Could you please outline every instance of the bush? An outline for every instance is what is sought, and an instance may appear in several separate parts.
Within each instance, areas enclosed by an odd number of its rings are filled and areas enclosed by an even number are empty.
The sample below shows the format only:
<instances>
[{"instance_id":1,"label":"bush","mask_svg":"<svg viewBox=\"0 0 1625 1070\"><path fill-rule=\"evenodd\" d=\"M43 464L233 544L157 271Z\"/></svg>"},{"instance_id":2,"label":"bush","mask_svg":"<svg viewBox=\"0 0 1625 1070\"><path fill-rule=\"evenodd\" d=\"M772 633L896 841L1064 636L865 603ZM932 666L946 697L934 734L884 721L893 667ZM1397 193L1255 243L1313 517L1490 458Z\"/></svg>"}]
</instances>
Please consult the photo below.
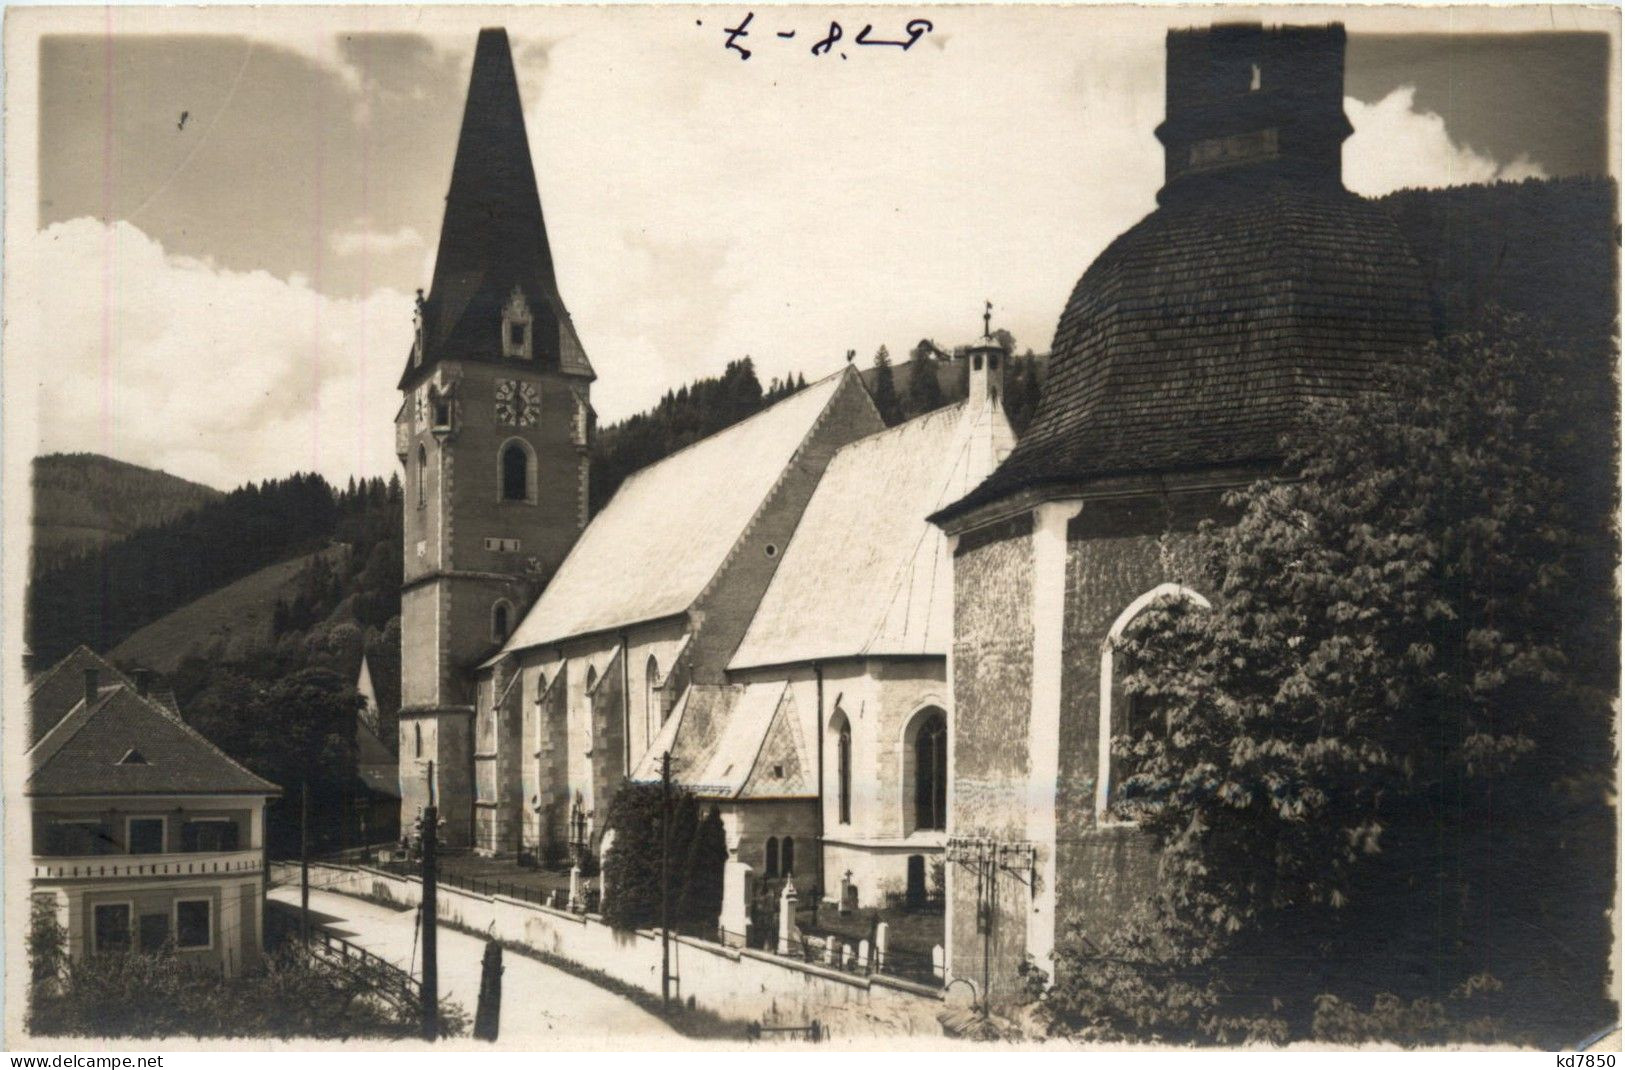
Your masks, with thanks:
<instances>
[{"instance_id":1,"label":"bush","mask_svg":"<svg viewBox=\"0 0 1625 1070\"><path fill-rule=\"evenodd\" d=\"M91 955L70 964L61 959L61 929L36 902L29 944L32 974L27 1029L35 1035L163 1038L177 1036L206 1037L241 1036L334 1039L358 1037L408 1038L420 1032L415 1008L399 1009L378 994L390 980L384 968L354 963L343 971L294 946L267 958L258 972L222 981L219 966L181 958L170 951ZM457 1036L467 1029L466 1015L458 1004L442 1003L442 1036Z\"/></svg>"}]
</instances>

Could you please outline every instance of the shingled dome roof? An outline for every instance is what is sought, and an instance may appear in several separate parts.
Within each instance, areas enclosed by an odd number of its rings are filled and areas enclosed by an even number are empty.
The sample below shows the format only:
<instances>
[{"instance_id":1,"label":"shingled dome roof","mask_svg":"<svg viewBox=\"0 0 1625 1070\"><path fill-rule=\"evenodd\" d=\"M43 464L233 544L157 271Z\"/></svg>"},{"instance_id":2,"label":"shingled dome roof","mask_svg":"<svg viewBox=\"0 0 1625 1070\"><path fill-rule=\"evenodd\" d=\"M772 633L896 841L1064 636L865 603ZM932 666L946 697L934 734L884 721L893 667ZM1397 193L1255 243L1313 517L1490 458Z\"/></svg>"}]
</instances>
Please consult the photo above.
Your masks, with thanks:
<instances>
[{"instance_id":1,"label":"shingled dome roof","mask_svg":"<svg viewBox=\"0 0 1625 1070\"><path fill-rule=\"evenodd\" d=\"M1250 23L1172 32L1168 36L1167 119L1158 129L1168 160L1159 208L1115 240L1083 274L1060 317L1043 395L1027 435L991 478L936 518L944 519L1017 492L1111 476L1267 461L1278 457L1280 437L1314 400L1346 395L1374 383L1380 368L1428 339L1431 319L1425 278L1391 216L1341 185L1340 144L1350 129L1342 108L1343 31L1340 26L1267 28Z\"/></svg>"}]
</instances>

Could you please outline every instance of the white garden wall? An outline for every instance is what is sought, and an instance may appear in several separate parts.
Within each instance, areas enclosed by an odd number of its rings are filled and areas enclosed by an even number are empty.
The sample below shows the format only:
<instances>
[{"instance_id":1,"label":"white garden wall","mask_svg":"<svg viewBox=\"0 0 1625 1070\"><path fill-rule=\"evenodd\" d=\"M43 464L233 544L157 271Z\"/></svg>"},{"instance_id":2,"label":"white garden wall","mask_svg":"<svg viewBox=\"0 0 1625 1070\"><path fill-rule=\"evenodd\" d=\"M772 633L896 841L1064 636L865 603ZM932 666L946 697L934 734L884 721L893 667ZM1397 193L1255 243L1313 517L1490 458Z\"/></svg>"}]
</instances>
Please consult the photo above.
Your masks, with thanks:
<instances>
[{"instance_id":1,"label":"white garden wall","mask_svg":"<svg viewBox=\"0 0 1625 1070\"><path fill-rule=\"evenodd\" d=\"M937 1017L944 1007L941 996L933 990L885 978L864 978L754 950L726 948L716 944L680 936L672 937L673 995L728 1018L771 1025L804 1025L816 1018L837 1038L879 1034L942 1035ZM437 890L438 916L465 928L536 949L605 974L657 996L660 991L661 944L658 933L647 929L629 933L613 929L596 916L574 914L500 896L486 896L443 884ZM421 880L364 867L347 867L312 864L312 883L336 892L386 897L414 907L421 899Z\"/></svg>"}]
</instances>

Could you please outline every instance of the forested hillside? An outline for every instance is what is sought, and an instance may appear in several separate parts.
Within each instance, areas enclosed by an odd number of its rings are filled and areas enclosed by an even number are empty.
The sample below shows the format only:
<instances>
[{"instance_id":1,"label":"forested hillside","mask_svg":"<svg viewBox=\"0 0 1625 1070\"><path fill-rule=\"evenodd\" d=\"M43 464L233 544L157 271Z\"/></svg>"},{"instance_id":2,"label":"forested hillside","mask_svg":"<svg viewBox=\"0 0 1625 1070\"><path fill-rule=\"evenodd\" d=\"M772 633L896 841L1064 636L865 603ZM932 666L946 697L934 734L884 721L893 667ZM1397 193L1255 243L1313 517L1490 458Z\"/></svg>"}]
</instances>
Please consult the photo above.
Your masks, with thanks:
<instances>
[{"instance_id":1,"label":"forested hillside","mask_svg":"<svg viewBox=\"0 0 1625 1070\"><path fill-rule=\"evenodd\" d=\"M804 387L807 381L799 375L782 383L775 378L764 391L756 375L751 357L729 362L721 376L699 379L674 391L668 391L655 408L599 430L593 443L589 479L589 511L594 514L607 503L626 476L695 442L736 423Z\"/></svg>"},{"instance_id":2,"label":"forested hillside","mask_svg":"<svg viewBox=\"0 0 1625 1070\"><path fill-rule=\"evenodd\" d=\"M599 430L593 445L590 477L589 510L596 514L628 475L762 410L807 385L804 376L771 381L764 390L758 379L750 356L729 363L721 377L703 378L666 394L654 408ZM963 347L950 353L923 339L907 363L894 366L884 345L874 354L874 365L861 375L889 426L965 398L968 378ZM1009 418L1019 435L1036 409L1046 357L1029 351L1011 357L1003 398ZM1011 354L1015 341L1005 332L995 332Z\"/></svg>"},{"instance_id":3,"label":"forested hillside","mask_svg":"<svg viewBox=\"0 0 1625 1070\"><path fill-rule=\"evenodd\" d=\"M38 663L50 664L80 642L106 652L140 628L183 605L276 562L317 550L366 526L361 516L387 507L389 492L381 481L373 481L366 491L337 492L316 474L298 474L284 479L241 487L169 522L137 531L129 537L50 570L34 572L28 596L27 639Z\"/></svg>"},{"instance_id":4,"label":"forested hillside","mask_svg":"<svg viewBox=\"0 0 1625 1070\"><path fill-rule=\"evenodd\" d=\"M159 471L89 453L58 454L35 457L32 466L34 512L32 522L32 566L36 571L57 568L76 557L126 538L139 529L164 524L223 496L218 490Z\"/></svg>"}]
</instances>

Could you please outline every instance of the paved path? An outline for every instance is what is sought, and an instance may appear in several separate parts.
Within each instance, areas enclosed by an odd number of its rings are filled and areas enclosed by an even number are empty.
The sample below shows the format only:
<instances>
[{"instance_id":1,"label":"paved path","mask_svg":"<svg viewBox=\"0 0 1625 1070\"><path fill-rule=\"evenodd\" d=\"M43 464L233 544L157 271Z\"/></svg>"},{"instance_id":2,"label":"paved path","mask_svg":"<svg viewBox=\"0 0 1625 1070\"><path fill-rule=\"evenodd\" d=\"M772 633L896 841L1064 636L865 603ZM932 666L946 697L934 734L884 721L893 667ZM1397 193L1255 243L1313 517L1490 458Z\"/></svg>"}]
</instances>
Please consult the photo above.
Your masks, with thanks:
<instances>
[{"instance_id":1,"label":"paved path","mask_svg":"<svg viewBox=\"0 0 1625 1070\"><path fill-rule=\"evenodd\" d=\"M502 1000L498 1044L505 1047L611 1047L619 1045L666 1048L691 1044L667 1023L620 996L526 956L505 949ZM400 910L314 888L309 892L313 921L390 962L417 973L421 967L421 947L414 948L416 909ZM442 998L457 1000L472 1020L476 1008L485 941L442 926L439 930L439 980ZM270 898L298 907L300 889L296 885L271 888Z\"/></svg>"}]
</instances>

